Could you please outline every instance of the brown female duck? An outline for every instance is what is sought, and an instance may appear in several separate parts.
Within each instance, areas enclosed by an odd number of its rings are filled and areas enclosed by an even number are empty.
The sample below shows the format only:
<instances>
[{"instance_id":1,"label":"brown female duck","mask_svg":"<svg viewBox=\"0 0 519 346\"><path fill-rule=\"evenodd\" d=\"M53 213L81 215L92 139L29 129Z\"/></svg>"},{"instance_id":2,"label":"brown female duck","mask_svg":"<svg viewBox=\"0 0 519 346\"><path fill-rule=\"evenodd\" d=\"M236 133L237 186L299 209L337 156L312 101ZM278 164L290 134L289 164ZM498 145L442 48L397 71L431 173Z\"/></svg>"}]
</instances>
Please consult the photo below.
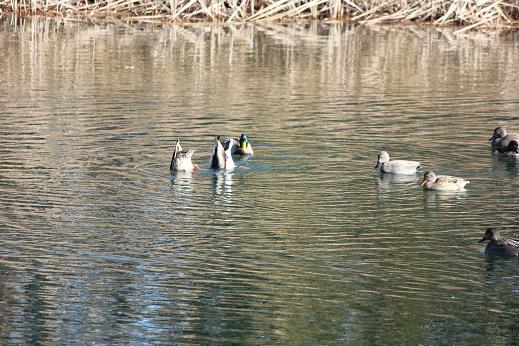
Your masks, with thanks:
<instances>
[{"instance_id":1,"label":"brown female duck","mask_svg":"<svg viewBox=\"0 0 519 346\"><path fill-rule=\"evenodd\" d=\"M486 231L484 236L479 242L489 241L485 249L486 254L502 256L519 256L519 239L509 238L505 237L501 237L498 231L494 228L488 228Z\"/></svg>"}]
</instances>

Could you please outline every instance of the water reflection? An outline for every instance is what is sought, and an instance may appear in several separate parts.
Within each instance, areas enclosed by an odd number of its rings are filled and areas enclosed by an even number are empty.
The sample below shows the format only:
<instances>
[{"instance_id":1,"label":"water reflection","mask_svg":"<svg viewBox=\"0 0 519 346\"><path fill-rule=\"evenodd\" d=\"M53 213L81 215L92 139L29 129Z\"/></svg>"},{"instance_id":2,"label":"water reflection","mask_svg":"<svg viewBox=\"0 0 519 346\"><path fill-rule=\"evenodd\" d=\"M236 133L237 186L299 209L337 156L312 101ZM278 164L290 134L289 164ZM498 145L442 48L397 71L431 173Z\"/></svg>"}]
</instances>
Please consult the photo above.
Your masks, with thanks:
<instances>
[{"instance_id":1,"label":"water reflection","mask_svg":"<svg viewBox=\"0 0 519 346\"><path fill-rule=\"evenodd\" d=\"M250 344L336 344L338 340L373 344L505 343L517 336L515 314L503 308L517 295L513 261L491 261L478 251L481 225L495 224L515 230L518 210L516 160L489 155L489 130L502 123L518 129L518 80L512 72L519 63L518 34L475 33L469 36L452 36L451 29L353 26L317 23L302 27L288 25L191 27L123 27L110 24L86 25L65 21L0 19L0 60L10 67L0 74L0 110L0 237L0 339L13 344L35 343ZM177 137L208 159L214 134L245 132L253 135L254 157L235 160L238 166L232 173L205 169L195 173L169 174L171 145ZM423 166L471 180L467 193L423 192L418 183L420 176L377 175L373 160L381 147L405 157L420 158ZM495 341L497 327L502 338Z\"/></svg>"},{"instance_id":2,"label":"water reflection","mask_svg":"<svg viewBox=\"0 0 519 346\"><path fill-rule=\"evenodd\" d=\"M186 185L191 186L191 182L193 178L193 175L195 175L199 173L196 171L176 171L178 172L173 172L175 182L180 185Z\"/></svg>"},{"instance_id":3,"label":"water reflection","mask_svg":"<svg viewBox=\"0 0 519 346\"><path fill-rule=\"evenodd\" d=\"M186 202L192 200L193 188L193 175L198 173L188 172L172 172L172 183L173 193L175 197L175 202L182 204L186 204Z\"/></svg>"},{"instance_id":4,"label":"water reflection","mask_svg":"<svg viewBox=\"0 0 519 346\"><path fill-rule=\"evenodd\" d=\"M378 176L379 189L383 192L397 191L403 188L417 188L419 181L418 175L409 175L393 174L389 174L379 173Z\"/></svg>"},{"instance_id":5,"label":"water reflection","mask_svg":"<svg viewBox=\"0 0 519 346\"><path fill-rule=\"evenodd\" d=\"M518 176L519 164L519 159L515 157L508 156L500 154L492 154L493 172L498 175L503 175L505 172L507 176L514 177Z\"/></svg>"},{"instance_id":6,"label":"water reflection","mask_svg":"<svg viewBox=\"0 0 519 346\"><path fill-rule=\"evenodd\" d=\"M441 203L443 201L450 201L461 200L469 195L467 191L436 191L432 190L423 192L424 196L424 200L426 205L433 205L437 203Z\"/></svg>"},{"instance_id":7,"label":"water reflection","mask_svg":"<svg viewBox=\"0 0 519 346\"><path fill-rule=\"evenodd\" d=\"M232 204L232 193L233 177L235 173L232 171L214 171L212 175L213 181L214 197L215 201L222 201L228 204Z\"/></svg>"}]
</instances>

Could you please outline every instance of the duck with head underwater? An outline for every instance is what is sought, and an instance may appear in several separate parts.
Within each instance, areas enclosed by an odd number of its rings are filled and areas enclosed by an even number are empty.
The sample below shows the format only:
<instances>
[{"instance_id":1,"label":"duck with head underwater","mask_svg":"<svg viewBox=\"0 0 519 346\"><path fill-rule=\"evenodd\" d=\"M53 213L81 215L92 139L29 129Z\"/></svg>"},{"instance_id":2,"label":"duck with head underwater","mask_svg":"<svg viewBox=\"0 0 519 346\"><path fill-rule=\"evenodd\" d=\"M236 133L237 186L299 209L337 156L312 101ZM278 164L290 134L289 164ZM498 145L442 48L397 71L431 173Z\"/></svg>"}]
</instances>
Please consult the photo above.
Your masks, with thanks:
<instances>
[{"instance_id":1,"label":"duck with head underwater","mask_svg":"<svg viewBox=\"0 0 519 346\"><path fill-rule=\"evenodd\" d=\"M214 169L219 169L230 170L236 167L232 158L232 148L230 145L226 150L223 145L220 141L220 137L218 135L215 139L215 143L210 161L210 167Z\"/></svg>"},{"instance_id":2,"label":"duck with head underwater","mask_svg":"<svg viewBox=\"0 0 519 346\"><path fill-rule=\"evenodd\" d=\"M483 238L479 242L489 241L486 246L485 253L490 255L507 256L519 256L519 239L503 237L502 238L496 228L488 228L485 233Z\"/></svg>"},{"instance_id":3,"label":"duck with head underwater","mask_svg":"<svg viewBox=\"0 0 519 346\"><path fill-rule=\"evenodd\" d=\"M224 139L222 143L226 151L230 146L232 154L241 155L247 155L249 156L253 155L253 151L252 146L246 134L242 133L239 140L234 138L228 138Z\"/></svg>"},{"instance_id":4,"label":"duck with head underwater","mask_svg":"<svg viewBox=\"0 0 519 346\"><path fill-rule=\"evenodd\" d=\"M188 150L190 151L183 150L178 139L177 140L175 148L170 165L170 171L188 172L192 172L199 169L198 165L192 163L192 156L196 150Z\"/></svg>"}]
</instances>

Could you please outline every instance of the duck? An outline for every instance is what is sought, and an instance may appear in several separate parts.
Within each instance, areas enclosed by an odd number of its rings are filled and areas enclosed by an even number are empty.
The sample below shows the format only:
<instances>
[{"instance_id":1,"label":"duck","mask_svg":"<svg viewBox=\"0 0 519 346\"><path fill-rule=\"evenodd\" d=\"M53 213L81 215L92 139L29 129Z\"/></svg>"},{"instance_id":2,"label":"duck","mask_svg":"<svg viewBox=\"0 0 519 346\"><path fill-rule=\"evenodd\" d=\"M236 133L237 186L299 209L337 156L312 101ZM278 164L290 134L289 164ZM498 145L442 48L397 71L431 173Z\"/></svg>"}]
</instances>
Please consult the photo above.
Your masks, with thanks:
<instances>
[{"instance_id":1,"label":"duck","mask_svg":"<svg viewBox=\"0 0 519 346\"><path fill-rule=\"evenodd\" d=\"M517 141L513 140L511 140L505 152L507 156L511 156L514 157L519 158L519 145Z\"/></svg>"},{"instance_id":2,"label":"duck","mask_svg":"<svg viewBox=\"0 0 519 346\"><path fill-rule=\"evenodd\" d=\"M488 228L485 232L484 237L477 243L481 243L485 241L489 241L486 246L485 253L490 255L507 256L519 256L519 239L505 237L501 237L497 229L495 228Z\"/></svg>"},{"instance_id":3,"label":"duck","mask_svg":"<svg viewBox=\"0 0 519 346\"><path fill-rule=\"evenodd\" d=\"M436 176L434 172L429 171L425 172L424 176L420 184L423 188L427 190L448 191L464 191L466 186L470 181L458 177L443 175Z\"/></svg>"},{"instance_id":4,"label":"duck","mask_svg":"<svg viewBox=\"0 0 519 346\"><path fill-rule=\"evenodd\" d=\"M231 138L227 138L221 143L224 145L224 149L227 150L231 145L232 149L232 154L241 155L245 155L252 156L254 152L253 151L252 146L246 134L242 133L239 139Z\"/></svg>"},{"instance_id":5,"label":"duck","mask_svg":"<svg viewBox=\"0 0 519 346\"><path fill-rule=\"evenodd\" d=\"M390 161L389 155L386 151L382 151L378 153L378 160L377 164L374 169L379 168L381 172L387 173L400 174L408 175L415 174L418 168L419 168L420 162L416 161L402 160L398 160Z\"/></svg>"},{"instance_id":6,"label":"duck","mask_svg":"<svg viewBox=\"0 0 519 346\"><path fill-rule=\"evenodd\" d=\"M199 169L198 165L192 163L192 156L196 150L188 150L190 151L183 150L178 139L177 140L176 145L173 153L170 165L170 171L189 172L193 172L194 170Z\"/></svg>"},{"instance_id":7,"label":"duck","mask_svg":"<svg viewBox=\"0 0 519 346\"><path fill-rule=\"evenodd\" d=\"M226 150L223 145L220 141L220 136L215 137L215 138L215 143L212 155L210 161L210 167L214 169L218 169L231 170L236 167L232 158L232 146L229 146Z\"/></svg>"},{"instance_id":8,"label":"duck","mask_svg":"<svg viewBox=\"0 0 519 346\"><path fill-rule=\"evenodd\" d=\"M512 140L519 141L519 137L514 134L508 134L506 129L502 126L494 128L493 136L489 140L491 143L492 151L495 152L505 153L509 145Z\"/></svg>"}]
</instances>

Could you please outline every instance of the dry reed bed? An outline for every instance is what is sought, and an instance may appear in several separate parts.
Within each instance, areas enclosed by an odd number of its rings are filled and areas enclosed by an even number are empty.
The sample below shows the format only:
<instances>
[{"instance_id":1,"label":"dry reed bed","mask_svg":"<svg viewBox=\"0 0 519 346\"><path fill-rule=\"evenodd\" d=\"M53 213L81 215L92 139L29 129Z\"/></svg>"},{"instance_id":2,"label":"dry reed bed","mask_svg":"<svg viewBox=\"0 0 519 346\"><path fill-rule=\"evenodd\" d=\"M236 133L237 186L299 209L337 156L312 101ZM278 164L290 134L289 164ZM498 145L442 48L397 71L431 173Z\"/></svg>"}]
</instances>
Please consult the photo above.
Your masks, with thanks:
<instances>
[{"instance_id":1,"label":"dry reed bed","mask_svg":"<svg viewBox=\"0 0 519 346\"><path fill-rule=\"evenodd\" d=\"M279 21L310 19L347 20L371 24L378 23L413 22L428 23L436 25L462 25L464 31L478 26L491 27L519 27L519 0L0 0L0 10L11 12L18 15L45 14L73 17L84 19L116 18L121 20L147 22L196 22L200 21L221 22L246 22Z\"/></svg>"}]
</instances>

